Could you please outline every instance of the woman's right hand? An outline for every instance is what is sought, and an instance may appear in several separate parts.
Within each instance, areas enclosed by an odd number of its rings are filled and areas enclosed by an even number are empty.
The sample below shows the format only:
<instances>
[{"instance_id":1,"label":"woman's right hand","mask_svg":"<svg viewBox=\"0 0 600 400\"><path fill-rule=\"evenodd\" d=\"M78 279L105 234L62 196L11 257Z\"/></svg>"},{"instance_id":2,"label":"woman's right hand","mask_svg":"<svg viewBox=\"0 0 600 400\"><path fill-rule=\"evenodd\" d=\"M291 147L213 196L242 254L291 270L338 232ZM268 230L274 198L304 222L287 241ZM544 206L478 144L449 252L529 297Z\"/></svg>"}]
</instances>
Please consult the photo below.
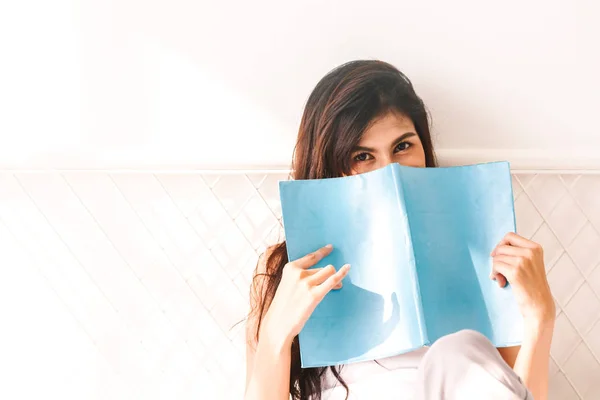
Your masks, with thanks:
<instances>
[{"instance_id":1,"label":"woman's right hand","mask_svg":"<svg viewBox=\"0 0 600 400\"><path fill-rule=\"evenodd\" d=\"M323 299L328 292L341 287L341 281L347 274L350 268L349 264L344 265L336 272L335 268L331 265L321 268L308 269L320 261L324 257L331 253L332 249L330 244L314 252L294 261L288 263L284 266L281 280L268 310L263 319L260 330L260 336L266 335L267 341L281 345L290 346L295 336L299 333L319 302Z\"/></svg>"}]
</instances>

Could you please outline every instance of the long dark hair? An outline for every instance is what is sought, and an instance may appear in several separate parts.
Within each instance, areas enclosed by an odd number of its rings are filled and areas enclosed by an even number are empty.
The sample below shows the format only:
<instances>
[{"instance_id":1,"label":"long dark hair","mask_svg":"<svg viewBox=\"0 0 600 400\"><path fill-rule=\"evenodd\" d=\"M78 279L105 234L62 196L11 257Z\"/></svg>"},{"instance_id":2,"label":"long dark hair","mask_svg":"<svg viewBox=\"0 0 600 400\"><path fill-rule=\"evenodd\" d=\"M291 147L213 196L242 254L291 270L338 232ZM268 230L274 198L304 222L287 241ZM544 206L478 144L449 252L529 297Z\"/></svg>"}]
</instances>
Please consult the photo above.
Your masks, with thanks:
<instances>
[{"instance_id":1,"label":"long dark hair","mask_svg":"<svg viewBox=\"0 0 600 400\"><path fill-rule=\"evenodd\" d=\"M423 145L427 167L436 167L436 162L430 133L428 113L423 102L417 95L410 80L396 68L388 63L376 60L356 60L344 64L332 70L318 82L307 101L300 125L292 163L292 178L298 180L337 177L350 174L351 152L365 131L373 121L389 112L396 112L411 119ZM255 310L258 320L255 339L258 343L261 322L281 280L283 268L288 261L286 243L282 242L269 249L265 273L255 274L252 284L257 284L257 278L261 275L260 288L255 292L260 294ZM293 340L289 390L294 400L321 400L322 379L328 368L301 368L298 337ZM348 386L341 377L339 367L329 367L336 378L348 391Z\"/></svg>"}]
</instances>

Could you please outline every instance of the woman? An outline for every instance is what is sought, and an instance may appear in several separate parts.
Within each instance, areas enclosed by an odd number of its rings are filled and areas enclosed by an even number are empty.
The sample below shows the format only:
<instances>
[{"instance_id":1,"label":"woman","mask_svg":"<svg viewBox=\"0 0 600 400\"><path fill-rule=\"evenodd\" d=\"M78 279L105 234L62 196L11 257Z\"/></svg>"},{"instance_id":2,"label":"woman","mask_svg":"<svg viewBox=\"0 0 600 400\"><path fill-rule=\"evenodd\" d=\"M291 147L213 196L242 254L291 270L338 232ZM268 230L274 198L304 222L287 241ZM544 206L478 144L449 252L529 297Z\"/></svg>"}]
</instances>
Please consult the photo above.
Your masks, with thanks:
<instances>
[{"instance_id":1,"label":"woman","mask_svg":"<svg viewBox=\"0 0 600 400\"><path fill-rule=\"evenodd\" d=\"M524 338L521 346L495 349L485 337L473 331L463 331L441 338L428 349L375 361L328 368L301 368L297 335L321 299L331 290L339 289L350 266L308 269L331 251L331 246L326 246L298 260L288 262L285 241L268 249L259 261L251 289L251 310L247 325L247 360L246 399L321 399L324 392L336 385L352 398L354 387L367 398L400 399L415 397L419 399L530 399L543 400L547 398L549 355L556 308L546 279L541 246L514 233L508 233L492 252L493 266L490 276L502 287L509 281L524 318ZM410 81L392 65L374 59L348 62L328 73L317 85L308 99L301 122L292 166L294 179L317 179L364 173L394 162L413 167L435 167L436 163L430 134L428 116L423 102L416 94Z\"/></svg>"}]
</instances>

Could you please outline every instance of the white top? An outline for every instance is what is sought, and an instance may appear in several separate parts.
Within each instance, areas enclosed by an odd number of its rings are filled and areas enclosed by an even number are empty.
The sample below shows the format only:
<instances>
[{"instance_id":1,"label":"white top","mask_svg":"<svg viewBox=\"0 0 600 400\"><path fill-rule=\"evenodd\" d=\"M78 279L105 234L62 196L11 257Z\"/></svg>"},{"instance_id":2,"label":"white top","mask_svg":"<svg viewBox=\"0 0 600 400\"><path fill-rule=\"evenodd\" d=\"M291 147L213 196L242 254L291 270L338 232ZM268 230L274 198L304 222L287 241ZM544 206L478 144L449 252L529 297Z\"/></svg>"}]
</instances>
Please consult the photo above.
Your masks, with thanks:
<instances>
[{"instance_id":1,"label":"white top","mask_svg":"<svg viewBox=\"0 0 600 400\"><path fill-rule=\"evenodd\" d=\"M380 365L373 361L355 363L344 365L341 370L340 375L348 385L350 390L348 400L378 399L385 400L409 400L413 398L414 384L417 374L417 369L428 348L423 348L409 353L377 360ZM344 400L346 392L328 368L322 393L322 400Z\"/></svg>"}]
</instances>

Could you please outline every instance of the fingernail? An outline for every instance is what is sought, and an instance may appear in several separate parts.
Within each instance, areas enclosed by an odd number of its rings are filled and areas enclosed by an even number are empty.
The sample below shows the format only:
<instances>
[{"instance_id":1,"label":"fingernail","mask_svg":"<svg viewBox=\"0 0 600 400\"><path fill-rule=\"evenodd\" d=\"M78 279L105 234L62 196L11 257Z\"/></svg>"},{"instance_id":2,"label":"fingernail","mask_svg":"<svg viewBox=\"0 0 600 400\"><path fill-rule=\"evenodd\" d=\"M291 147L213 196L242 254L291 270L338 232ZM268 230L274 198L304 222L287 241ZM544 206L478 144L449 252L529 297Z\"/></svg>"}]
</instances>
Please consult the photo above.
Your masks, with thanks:
<instances>
[{"instance_id":1,"label":"fingernail","mask_svg":"<svg viewBox=\"0 0 600 400\"><path fill-rule=\"evenodd\" d=\"M333 247L332 244L328 244L324 247L330 249Z\"/></svg>"}]
</instances>

